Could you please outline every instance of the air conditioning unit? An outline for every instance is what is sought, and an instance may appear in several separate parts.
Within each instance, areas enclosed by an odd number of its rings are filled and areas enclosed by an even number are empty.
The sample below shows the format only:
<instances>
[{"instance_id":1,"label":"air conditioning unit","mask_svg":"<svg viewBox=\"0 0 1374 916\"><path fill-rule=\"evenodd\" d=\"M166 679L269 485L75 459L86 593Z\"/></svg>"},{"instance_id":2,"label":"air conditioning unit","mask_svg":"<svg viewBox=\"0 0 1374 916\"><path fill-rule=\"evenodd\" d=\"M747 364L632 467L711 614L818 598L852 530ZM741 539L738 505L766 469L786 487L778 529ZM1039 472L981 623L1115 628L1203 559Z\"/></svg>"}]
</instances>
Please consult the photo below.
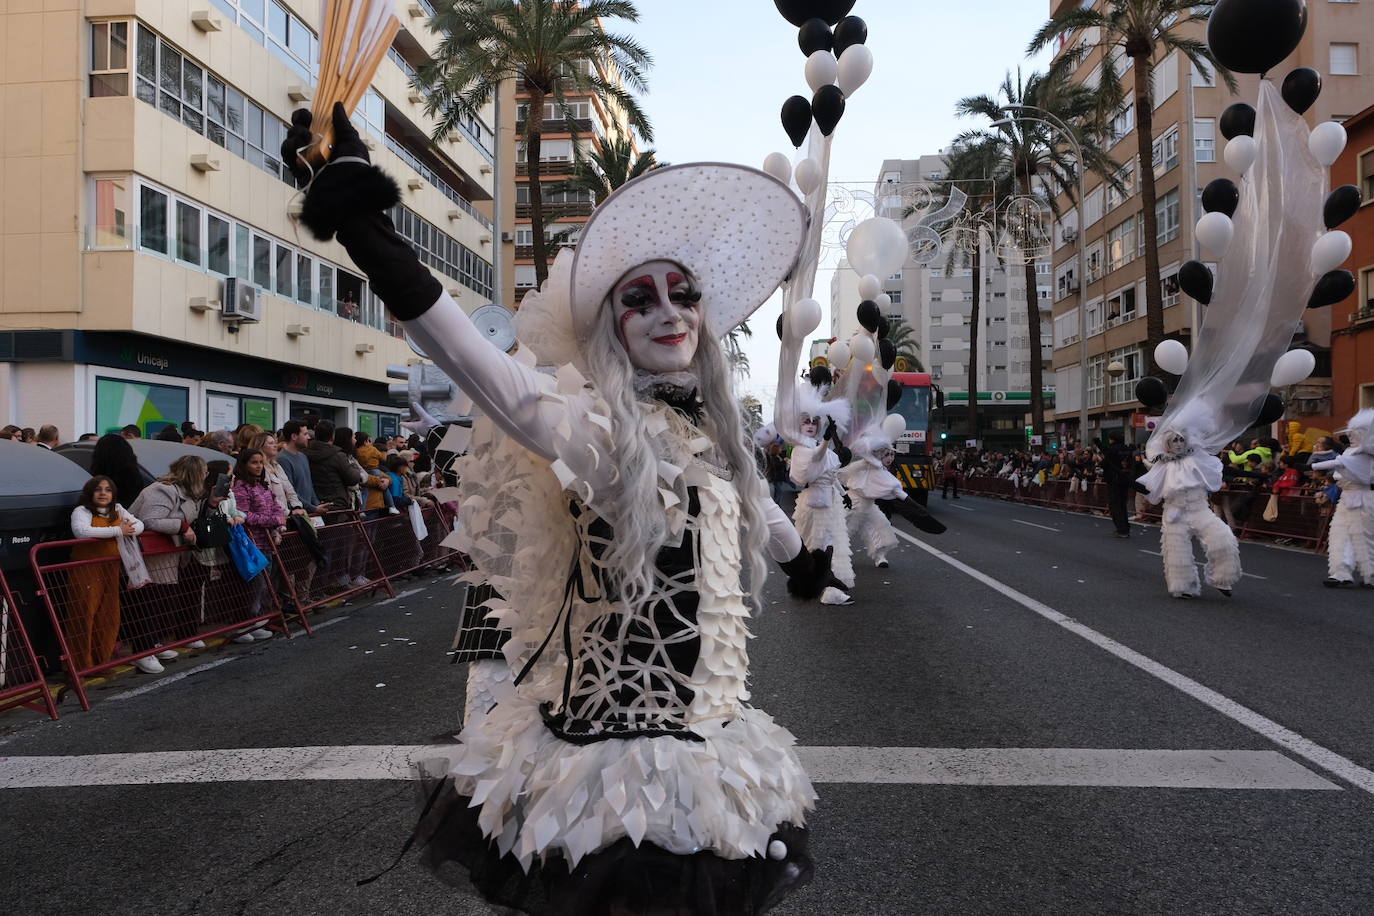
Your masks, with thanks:
<instances>
[{"instance_id":1,"label":"air conditioning unit","mask_svg":"<svg viewBox=\"0 0 1374 916\"><path fill-rule=\"evenodd\" d=\"M224 281L223 294L221 298L221 319L226 321L241 322L259 322L262 316L262 306L258 289L237 278L229 278Z\"/></svg>"},{"instance_id":2,"label":"air conditioning unit","mask_svg":"<svg viewBox=\"0 0 1374 916\"><path fill-rule=\"evenodd\" d=\"M1075 241L1079 238L1079 233L1078 229L1071 227L1066 227L1061 232L1061 239L1066 243L1070 243Z\"/></svg>"},{"instance_id":3,"label":"air conditioning unit","mask_svg":"<svg viewBox=\"0 0 1374 916\"><path fill-rule=\"evenodd\" d=\"M515 236L513 232L501 232L501 241L504 243L511 243L515 241Z\"/></svg>"}]
</instances>

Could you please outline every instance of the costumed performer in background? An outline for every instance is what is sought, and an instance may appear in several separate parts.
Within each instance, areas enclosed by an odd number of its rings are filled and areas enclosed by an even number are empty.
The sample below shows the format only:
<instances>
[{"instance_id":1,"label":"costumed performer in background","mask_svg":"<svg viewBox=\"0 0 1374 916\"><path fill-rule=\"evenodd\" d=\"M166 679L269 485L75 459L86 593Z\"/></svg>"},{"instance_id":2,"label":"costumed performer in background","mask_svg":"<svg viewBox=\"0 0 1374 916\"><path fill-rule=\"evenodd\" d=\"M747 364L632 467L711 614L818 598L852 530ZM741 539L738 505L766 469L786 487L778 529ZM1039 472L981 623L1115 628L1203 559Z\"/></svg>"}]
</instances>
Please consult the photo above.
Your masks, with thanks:
<instances>
[{"instance_id":1,"label":"costumed performer in background","mask_svg":"<svg viewBox=\"0 0 1374 916\"><path fill-rule=\"evenodd\" d=\"M1328 575L1323 584L1328 587L1354 586L1354 573L1358 572L1365 587L1374 587L1374 491L1374 424L1374 408L1367 408L1358 412L1349 422L1345 431L1351 444L1344 452L1329 460L1319 461L1309 465L1314 470L1335 472L1341 493L1329 528Z\"/></svg>"},{"instance_id":2,"label":"costumed performer in background","mask_svg":"<svg viewBox=\"0 0 1374 916\"><path fill-rule=\"evenodd\" d=\"M854 601L847 592L855 583L850 541L845 519L844 496L838 473L851 455L839 440L840 430L849 421L849 405L845 400L822 401L820 390L813 384L803 384L797 390L800 414L801 439L792 449L789 472L792 482L802 490L796 497L794 523L806 547L811 550L831 550L835 583L826 588L820 599L823 604L848 605Z\"/></svg>"},{"instance_id":3,"label":"costumed performer in background","mask_svg":"<svg viewBox=\"0 0 1374 916\"><path fill-rule=\"evenodd\" d=\"M461 734L419 830L431 865L459 864L490 901L537 914L762 914L811 874L804 821L816 798L787 731L748 704L747 621L767 574L765 554L783 562L792 593L815 598L830 578L828 556L807 551L783 513L767 497L733 396L720 338L761 305L793 267L805 227L804 208L788 187L756 169L721 164L666 166L627 184L601 203L585 226L576 252L561 252L542 291L522 304L520 337L557 376L546 375L492 347L396 232L383 211L398 199L394 183L368 162L367 151L340 108L334 109L335 155L308 189L301 218L319 239L336 236L407 331L470 397L482 413L459 471L465 547L502 597L491 612L513 631L504 651L517 673L510 696ZM307 145L308 118L297 112L287 152Z\"/></svg>"}]
</instances>

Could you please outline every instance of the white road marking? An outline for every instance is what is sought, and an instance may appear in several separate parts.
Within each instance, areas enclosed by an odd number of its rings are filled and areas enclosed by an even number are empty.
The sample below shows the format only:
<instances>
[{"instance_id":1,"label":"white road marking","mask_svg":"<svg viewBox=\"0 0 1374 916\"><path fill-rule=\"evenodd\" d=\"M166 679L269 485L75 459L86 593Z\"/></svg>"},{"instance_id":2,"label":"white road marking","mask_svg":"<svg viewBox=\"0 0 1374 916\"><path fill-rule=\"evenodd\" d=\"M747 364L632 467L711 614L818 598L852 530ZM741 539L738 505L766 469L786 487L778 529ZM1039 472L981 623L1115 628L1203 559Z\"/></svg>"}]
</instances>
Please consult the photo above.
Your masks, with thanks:
<instances>
[{"instance_id":1,"label":"white road marking","mask_svg":"<svg viewBox=\"0 0 1374 916\"><path fill-rule=\"evenodd\" d=\"M108 698L111 702L142 695L169 685L205 671L212 669L236 660L243 656L232 656L219 659L176 674L165 677L143 686L116 694Z\"/></svg>"},{"instance_id":2,"label":"white road marking","mask_svg":"<svg viewBox=\"0 0 1374 916\"><path fill-rule=\"evenodd\" d=\"M424 587L417 587L401 592L391 598L378 602L378 606L384 606L420 593L425 590Z\"/></svg>"},{"instance_id":3,"label":"white road marking","mask_svg":"<svg viewBox=\"0 0 1374 916\"><path fill-rule=\"evenodd\" d=\"M797 752L813 781L823 783L1011 786L1072 786L1238 790L1316 790L1341 791L1339 787L1275 751L987 748L981 749L836 747L800 747ZM305 780L405 780L413 778L412 763L447 756L449 745L395 746L382 745L228 749L74 756L0 757L0 789Z\"/></svg>"},{"instance_id":4,"label":"white road marking","mask_svg":"<svg viewBox=\"0 0 1374 916\"><path fill-rule=\"evenodd\" d=\"M1257 575L1250 573L1242 572L1242 576L1259 580L1267 581L1267 577ZM1158 551L1153 551L1144 549L1140 549L1140 552L1158 557L1162 557L1162 553Z\"/></svg>"},{"instance_id":5,"label":"white road marking","mask_svg":"<svg viewBox=\"0 0 1374 916\"><path fill-rule=\"evenodd\" d=\"M345 621L349 619L349 616L345 615L328 620L321 623L312 625L312 632L316 632L320 630Z\"/></svg>"},{"instance_id":6,"label":"white road marking","mask_svg":"<svg viewBox=\"0 0 1374 916\"><path fill-rule=\"evenodd\" d=\"M948 508L957 509L961 511L972 512L977 511L971 508L958 505L951 504L947 506Z\"/></svg>"},{"instance_id":7,"label":"white road marking","mask_svg":"<svg viewBox=\"0 0 1374 916\"><path fill-rule=\"evenodd\" d=\"M1374 773L1264 716L1110 638L941 551L897 530L896 535L1044 618L1081 637L1116 657L1153 676L1238 723L1256 732L1278 745L1365 791L1374 794Z\"/></svg>"},{"instance_id":8,"label":"white road marking","mask_svg":"<svg viewBox=\"0 0 1374 916\"><path fill-rule=\"evenodd\" d=\"M1014 522L1028 526L1034 527L1056 533L1061 533L1059 529L1030 522L1018 519L1012 519Z\"/></svg>"}]
</instances>

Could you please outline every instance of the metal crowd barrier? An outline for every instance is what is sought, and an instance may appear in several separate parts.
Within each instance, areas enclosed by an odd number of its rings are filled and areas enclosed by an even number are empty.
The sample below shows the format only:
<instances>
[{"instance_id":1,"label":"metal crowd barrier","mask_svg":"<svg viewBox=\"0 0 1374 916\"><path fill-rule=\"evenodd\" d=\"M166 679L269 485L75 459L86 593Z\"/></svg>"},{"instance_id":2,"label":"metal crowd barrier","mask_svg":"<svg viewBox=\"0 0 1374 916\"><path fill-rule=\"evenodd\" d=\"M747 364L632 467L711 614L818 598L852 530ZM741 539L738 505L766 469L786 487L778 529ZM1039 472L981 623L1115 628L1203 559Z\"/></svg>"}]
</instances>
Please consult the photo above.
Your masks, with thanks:
<instances>
[{"instance_id":1,"label":"metal crowd barrier","mask_svg":"<svg viewBox=\"0 0 1374 916\"><path fill-rule=\"evenodd\" d=\"M1239 537L1297 541L1317 552L1325 550L1332 509L1318 504L1313 494L1280 495L1277 504L1277 518L1271 522L1264 519L1263 514L1272 494L1267 490L1223 490L1212 495L1213 507L1224 510L1228 501L1249 500L1245 519L1233 520L1224 511L1219 512ZM1100 515L1109 515L1107 484L1096 481L1088 482L1086 489L1067 480L1051 480L1042 485L1019 485L1006 478L986 475L964 476L960 484L960 492L1050 508ZM1144 521L1159 522L1163 506L1147 504L1139 514ZM1128 501L1128 511L1134 516L1136 505L1133 490Z\"/></svg>"},{"instance_id":2,"label":"metal crowd barrier","mask_svg":"<svg viewBox=\"0 0 1374 916\"><path fill-rule=\"evenodd\" d=\"M382 589L390 596L395 595L358 513L330 513L339 520L314 530L322 556L317 559L308 542L296 531L288 531L272 546L273 574L278 587L298 616L307 633L313 635L307 614L325 605Z\"/></svg>"},{"instance_id":3,"label":"metal crowd barrier","mask_svg":"<svg viewBox=\"0 0 1374 916\"><path fill-rule=\"evenodd\" d=\"M0 711L20 706L45 713L54 720L58 718L56 706L24 626L20 610L2 570L0 573Z\"/></svg>"}]
</instances>

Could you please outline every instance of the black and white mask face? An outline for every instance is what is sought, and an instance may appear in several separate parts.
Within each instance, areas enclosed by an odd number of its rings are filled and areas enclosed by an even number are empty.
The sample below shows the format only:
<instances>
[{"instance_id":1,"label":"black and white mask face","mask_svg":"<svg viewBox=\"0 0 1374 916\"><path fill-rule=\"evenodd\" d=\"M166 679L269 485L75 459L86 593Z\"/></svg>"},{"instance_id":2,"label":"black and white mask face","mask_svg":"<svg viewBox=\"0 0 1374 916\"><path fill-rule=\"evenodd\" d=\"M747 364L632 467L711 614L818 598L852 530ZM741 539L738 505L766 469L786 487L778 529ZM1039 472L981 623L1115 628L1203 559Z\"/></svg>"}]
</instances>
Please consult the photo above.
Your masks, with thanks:
<instances>
[{"instance_id":1,"label":"black and white mask face","mask_svg":"<svg viewBox=\"0 0 1374 916\"><path fill-rule=\"evenodd\" d=\"M669 261L653 261L631 270L616 285L612 294L619 336L632 365L637 369L658 374L681 372L688 369L696 352L702 321L701 295L680 266Z\"/></svg>"}]
</instances>

